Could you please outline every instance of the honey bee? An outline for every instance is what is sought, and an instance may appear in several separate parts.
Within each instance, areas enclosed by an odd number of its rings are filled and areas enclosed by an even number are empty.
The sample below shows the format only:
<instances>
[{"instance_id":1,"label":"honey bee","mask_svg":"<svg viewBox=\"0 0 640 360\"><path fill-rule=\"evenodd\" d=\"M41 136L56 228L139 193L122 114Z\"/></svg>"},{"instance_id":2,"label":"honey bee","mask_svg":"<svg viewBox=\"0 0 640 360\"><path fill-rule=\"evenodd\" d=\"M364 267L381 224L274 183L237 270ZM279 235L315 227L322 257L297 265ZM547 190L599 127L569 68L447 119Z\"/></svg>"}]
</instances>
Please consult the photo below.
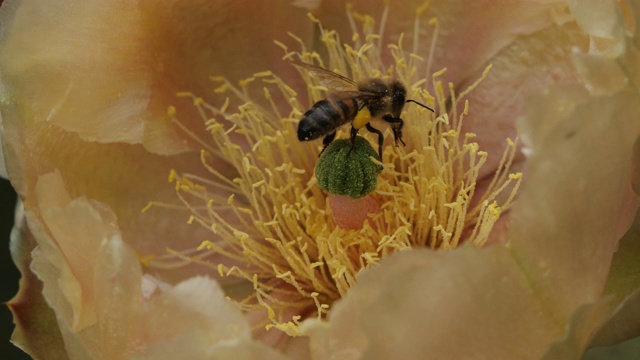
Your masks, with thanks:
<instances>
[{"instance_id":1,"label":"honey bee","mask_svg":"<svg viewBox=\"0 0 640 360\"><path fill-rule=\"evenodd\" d=\"M351 123L350 139L353 147L359 129L366 127L368 131L378 135L378 155L382 158L383 133L374 127L369 123L372 118L379 118L389 123L393 132L395 142L405 144L402 138L402 129L405 122L399 117L406 102L413 102L433 112L433 109L414 100L406 100L406 87L398 80L387 81L377 78L372 78L360 83L336 73L314 65L297 61L289 61L294 65L320 80L323 85L335 91L328 94L327 98L316 102L304 115L298 125L297 133L299 141L311 141L324 136L323 143L323 151L335 138L337 129L344 124Z\"/></svg>"}]
</instances>

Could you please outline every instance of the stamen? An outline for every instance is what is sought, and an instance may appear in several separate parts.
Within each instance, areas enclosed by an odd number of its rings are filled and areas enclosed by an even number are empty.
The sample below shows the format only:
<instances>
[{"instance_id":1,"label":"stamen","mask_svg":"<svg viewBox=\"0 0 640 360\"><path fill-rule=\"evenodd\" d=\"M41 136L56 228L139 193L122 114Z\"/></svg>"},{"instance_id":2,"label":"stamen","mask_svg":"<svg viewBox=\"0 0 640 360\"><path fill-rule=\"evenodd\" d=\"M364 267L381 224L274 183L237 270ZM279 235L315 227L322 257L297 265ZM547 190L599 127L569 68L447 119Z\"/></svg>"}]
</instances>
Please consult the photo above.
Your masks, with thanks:
<instances>
[{"instance_id":1,"label":"stamen","mask_svg":"<svg viewBox=\"0 0 640 360\"><path fill-rule=\"evenodd\" d=\"M295 337L301 321L308 317L325 318L333 302L346 294L357 282L359 273L383 261L385 256L409 248L454 249L466 241L482 247L489 239L493 226L514 201L523 176L509 172L515 156L517 141L509 140L497 170L485 193L476 195L476 182L488 156L474 140L475 134L461 132L464 118L473 108L466 97L487 75L488 67L481 77L462 93L456 93L453 84L447 84L446 92L439 78L447 69L442 69L431 75L432 93L422 87L429 79L417 79L417 64L426 62L415 54L407 54L402 47L403 38L388 47L393 59L393 65L384 68L380 54L383 34L373 34L373 18L355 13L348 4L347 17L355 35L353 46L341 44L336 32L324 29L313 16L309 16L318 26L328 57L324 63L318 53L307 51L300 39L289 33L301 46L298 53L277 42L285 54L283 58L319 65L358 81L372 75L386 81L396 79L410 86L407 95L417 106L407 106L402 113L404 146L382 145L382 159L376 159L377 153L365 156L367 166L382 169L368 195L379 206L359 228L345 229L337 225L326 193L321 190L314 172L321 146L317 143L297 141L297 124L310 105L327 96L328 89L307 73L300 73L307 86L308 98L304 106L297 93L275 74L269 71L255 74L235 85L222 77L214 77L215 89L225 100L218 106L188 92L178 94L191 99L212 138L201 140L181 125L174 110L169 112L174 122L203 148L200 154L201 164L212 175L207 177L170 172L170 179L183 206L175 209L189 212L188 222L210 230L209 239L193 239L186 250L167 249L167 254L140 257L149 267L162 268L199 264L224 277L235 277L253 290L251 295L235 300L244 312L262 311L266 316L255 329L277 329ZM421 8L417 10L413 46L416 51L420 24ZM263 87L260 102L250 96L257 85ZM155 207L171 207L151 201L143 210L149 212ZM432 19L434 34L431 50L435 45L439 23ZM369 134L360 140L377 144L377 137ZM388 9L386 5L379 29L384 30ZM384 139L392 139L392 132L387 126L383 132ZM213 254L227 259L221 263L211 262ZM336 138L345 138L347 134L340 128ZM433 57L430 53L425 65L430 69ZM358 21L362 26L362 37L358 32ZM363 177L354 173L357 182Z\"/></svg>"}]
</instances>

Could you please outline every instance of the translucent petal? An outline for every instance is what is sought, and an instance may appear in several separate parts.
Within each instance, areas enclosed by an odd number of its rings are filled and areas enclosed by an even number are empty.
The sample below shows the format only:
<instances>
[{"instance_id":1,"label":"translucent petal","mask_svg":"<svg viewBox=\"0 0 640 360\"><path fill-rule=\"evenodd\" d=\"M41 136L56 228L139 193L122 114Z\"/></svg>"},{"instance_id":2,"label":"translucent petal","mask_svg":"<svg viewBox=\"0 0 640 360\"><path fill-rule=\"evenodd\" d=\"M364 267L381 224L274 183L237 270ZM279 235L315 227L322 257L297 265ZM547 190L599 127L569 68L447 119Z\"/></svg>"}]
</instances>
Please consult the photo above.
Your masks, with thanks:
<instances>
[{"instance_id":1,"label":"translucent petal","mask_svg":"<svg viewBox=\"0 0 640 360\"><path fill-rule=\"evenodd\" d=\"M415 358L472 358L478 354L488 358L539 358L548 341L564 329L545 314L545 310L528 287L527 280L504 247L494 246L485 250L469 247L458 248L455 252L435 252L427 250L414 250L398 253L362 275L357 285L339 302L334 305L328 323L310 329L312 354L319 358L364 359Z\"/></svg>"},{"instance_id":2,"label":"translucent petal","mask_svg":"<svg viewBox=\"0 0 640 360\"><path fill-rule=\"evenodd\" d=\"M19 206L15 223L11 236L11 250L12 258L21 273L19 292L6 304L13 314L13 321L16 326L11 337L12 343L36 358L43 358L47 357L62 358L66 357L66 352L60 331L58 327L54 312L47 303L42 292L43 284L29 268L31 260L31 252L36 245L35 239L27 227L26 221Z\"/></svg>"},{"instance_id":3,"label":"translucent petal","mask_svg":"<svg viewBox=\"0 0 640 360\"><path fill-rule=\"evenodd\" d=\"M195 354L223 354L241 349L247 353L247 359L256 357L262 346L252 342L249 323L234 303L227 300L220 286L214 281L205 277L190 278L170 288L162 287L155 293L143 297L141 264L131 248L120 239L115 219L106 207L81 197L73 199L66 191L60 173L53 173L42 177L37 186L37 212L26 211L37 246L33 252L32 269L44 284L43 296L55 312L57 324L64 339L66 353L70 359L109 358L115 359L150 353L168 344L175 344L175 351L188 348ZM32 334L30 343L48 346L47 341L56 337L42 337Z\"/></svg>"},{"instance_id":4,"label":"translucent petal","mask_svg":"<svg viewBox=\"0 0 640 360\"><path fill-rule=\"evenodd\" d=\"M232 82L265 69L278 70L281 74L294 73L293 67L281 60L284 50L272 43L275 38L287 44L296 43L286 34L289 29L305 40L311 36L313 24L304 15L304 10L284 2L279 6L240 3L231 1L213 3L206 6L187 6L181 2L151 2L123 4L68 1L54 6L45 1L23 2L5 1L0 12L2 25L0 109L3 123L3 144L7 170L16 189L29 208L38 176L59 169L71 191L105 203L112 208L119 220L124 239L143 256L163 256L168 248L179 250L196 247L207 235L199 226L184 226L189 216L175 194L175 186L166 182L169 171L202 175L204 171L198 153L183 152L203 148L167 117L167 106L175 105L185 128L203 139L208 139L208 134L190 99L177 99L176 92L186 90L213 98L210 75L226 75ZM189 267L173 272L171 282L192 275L197 271ZM217 169L225 175L232 176L233 172L222 161ZM168 206L157 206L143 214L141 210L152 201ZM261 23L267 31L255 31L255 23ZM230 194L216 189L224 198ZM266 7L271 15L264 16Z\"/></svg>"},{"instance_id":5,"label":"translucent petal","mask_svg":"<svg viewBox=\"0 0 640 360\"><path fill-rule=\"evenodd\" d=\"M589 337L606 316L608 309L597 308L572 319L572 312L584 304L599 300L617 240L616 231L619 221L624 218L622 202L627 197L632 143L640 133L640 123L634 120L640 103L635 95L622 93L611 97L592 98L588 102L580 104L531 145L533 152L529 164L529 178L513 211L509 245L505 247L497 245L483 250L464 248L451 252L410 251L398 253L362 275L357 285L333 307L328 323L309 323L312 351L319 357L337 356L347 358L422 358L426 357L463 358L480 354L492 358L540 358L553 341L565 337L565 326L574 321L576 329L569 332L576 341L570 351L582 353Z\"/></svg>"},{"instance_id":6,"label":"translucent petal","mask_svg":"<svg viewBox=\"0 0 640 360\"><path fill-rule=\"evenodd\" d=\"M166 108L176 102L176 92L187 90L204 95L209 93L211 85L208 76L224 75L235 81L254 73L268 69L290 71L288 64L280 60L284 52L271 41L278 39L287 42L287 30L305 38L311 34L312 24L304 16L304 10L284 2L278 5L222 1L200 6L185 5L181 1L130 3L124 4L69 1L51 6L46 0L14 4L9 1L3 14L3 42L0 54L3 82L6 87L3 98L21 108L20 116L25 120L46 121L78 134L83 141L141 143L152 153L170 155L194 149L198 146L166 118ZM195 116L184 116L194 122L185 125L193 131L205 131ZM178 110L186 114L197 115L189 102L176 104ZM256 31L254 26L258 21L266 31ZM278 25L287 22L287 29Z\"/></svg>"}]
</instances>

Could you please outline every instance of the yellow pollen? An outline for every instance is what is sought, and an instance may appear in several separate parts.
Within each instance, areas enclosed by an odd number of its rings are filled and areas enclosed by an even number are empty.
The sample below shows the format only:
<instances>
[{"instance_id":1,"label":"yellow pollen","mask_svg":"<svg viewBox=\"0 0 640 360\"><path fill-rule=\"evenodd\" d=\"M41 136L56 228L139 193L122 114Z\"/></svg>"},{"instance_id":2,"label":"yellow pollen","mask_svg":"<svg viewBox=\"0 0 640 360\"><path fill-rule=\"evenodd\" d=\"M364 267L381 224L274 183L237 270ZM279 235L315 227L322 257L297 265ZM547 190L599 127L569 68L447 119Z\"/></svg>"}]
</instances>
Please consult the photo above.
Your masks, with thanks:
<instances>
[{"instance_id":1,"label":"yellow pollen","mask_svg":"<svg viewBox=\"0 0 640 360\"><path fill-rule=\"evenodd\" d=\"M489 240L494 225L511 207L523 176L510 171L516 152L517 139L505 139L506 148L490 183L479 193L477 182L488 155L475 140L476 134L462 132L462 122L474 106L465 98L488 75L489 65L478 80L458 94L453 83L444 86L440 78L447 70L442 68L426 78L418 73L418 66L429 68L431 61L404 50L402 40L388 47L393 63L389 66L382 62L381 37L374 31L374 18L355 13L347 3L349 21L356 35L351 45L341 44L335 32L324 29L311 13L307 16L318 25L327 56L324 60L315 52L307 51L301 39L289 34L300 44L301 52L290 51L281 41L276 43L285 51L285 58L312 63L357 80L376 76L384 80L397 79L407 86L407 98L432 106L437 110L435 114L414 104L406 104L400 118L404 120L403 138L407 147L393 146L393 133L386 124L380 123L385 139L382 160L383 169L372 197L380 206L380 211L371 215L361 230L345 230L336 226L325 194L318 188L314 170L321 146L320 142L301 142L297 140L297 123L314 102L327 97L328 88L310 74L302 73L308 96L303 98L272 71L257 73L235 85L223 77L212 77L219 99L211 103L189 92L179 92L177 96L190 99L200 115L210 138L199 139L184 126L179 127L203 147L199 160L210 174L208 178L169 171L169 179L188 213L189 223L210 230L210 240L193 239L187 250L170 250L162 257L138 257L150 267L166 268L191 263L207 266L222 277L238 278L252 294L244 297L229 296L246 312L264 311L265 320L258 328L279 330L296 337L300 321L308 317L326 318L332 304L357 283L358 274L384 260L388 254L412 248L454 249L464 242L482 246ZM353 126L360 129L372 119L367 108L358 113ZM349 128L338 130L337 138L348 137ZM181 125L174 111L167 111L175 124ZM258 90L263 86L261 98L249 97ZM416 12L420 16L429 4L425 2ZM225 261L213 263L210 258L214 254ZM163 205L151 201L144 210ZM365 134L376 146L376 135ZM437 20L431 19L429 23L437 27Z\"/></svg>"},{"instance_id":2,"label":"yellow pollen","mask_svg":"<svg viewBox=\"0 0 640 360\"><path fill-rule=\"evenodd\" d=\"M356 129L360 129L364 127L369 122L371 118L371 114L368 108L367 109L366 107L361 110L358 113L352 124L352 126Z\"/></svg>"},{"instance_id":3,"label":"yellow pollen","mask_svg":"<svg viewBox=\"0 0 640 360\"><path fill-rule=\"evenodd\" d=\"M211 250L213 247L213 243L210 241L209 240L205 240L198 246L197 250L199 251L204 249Z\"/></svg>"}]
</instances>

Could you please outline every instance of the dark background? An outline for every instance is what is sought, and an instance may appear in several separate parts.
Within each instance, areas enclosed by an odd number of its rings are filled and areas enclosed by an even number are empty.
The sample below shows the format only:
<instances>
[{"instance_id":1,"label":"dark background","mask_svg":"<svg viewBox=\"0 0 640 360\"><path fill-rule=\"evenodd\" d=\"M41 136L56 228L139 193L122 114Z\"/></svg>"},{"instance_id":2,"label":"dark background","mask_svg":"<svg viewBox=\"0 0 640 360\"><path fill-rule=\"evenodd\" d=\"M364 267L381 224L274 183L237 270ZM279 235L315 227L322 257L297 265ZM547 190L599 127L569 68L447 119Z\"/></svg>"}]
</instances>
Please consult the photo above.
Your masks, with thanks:
<instances>
[{"instance_id":1,"label":"dark background","mask_svg":"<svg viewBox=\"0 0 640 360\"><path fill-rule=\"evenodd\" d=\"M9 235L13 225L14 215L14 210L16 202L16 194L8 180L0 178L0 304L0 358L4 360L27 360L31 358L9 342L14 326L12 316L10 310L4 304L16 294L18 287L18 282L20 275L11 258L9 247ZM3 0L0 0L1 7Z\"/></svg>"},{"instance_id":2,"label":"dark background","mask_svg":"<svg viewBox=\"0 0 640 360\"><path fill-rule=\"evenodd\" d=\"M4 304L16 294L18 287L18 282L20 275L11 258L9 250L9 236L13 222L14 210L16 202L16 195L11 186L8 180L0 179L0 275L0 316L0 358L4 360L10 360L31 359L26 354L9 342L9 340L14 327L11 312Z\"/></svg>"},{"instance_id":3,"label":"dark background","mask_svg":"<svg viewBox=\"0 0 640 360\"><path fill-rule=\"evenodd\" d=\"M0 178L0 303L0 344L0 358L4 360L27 360L31 358L9 342L10 337L14 327L11 312L4 304L16 294L18 287L18 282L20 275L11 258L9 250L9 236L13 223L13 217L16 200L16 195L8 180ZM1 7L3 0L0 0Z\"/></svg>"}]
</instances>

